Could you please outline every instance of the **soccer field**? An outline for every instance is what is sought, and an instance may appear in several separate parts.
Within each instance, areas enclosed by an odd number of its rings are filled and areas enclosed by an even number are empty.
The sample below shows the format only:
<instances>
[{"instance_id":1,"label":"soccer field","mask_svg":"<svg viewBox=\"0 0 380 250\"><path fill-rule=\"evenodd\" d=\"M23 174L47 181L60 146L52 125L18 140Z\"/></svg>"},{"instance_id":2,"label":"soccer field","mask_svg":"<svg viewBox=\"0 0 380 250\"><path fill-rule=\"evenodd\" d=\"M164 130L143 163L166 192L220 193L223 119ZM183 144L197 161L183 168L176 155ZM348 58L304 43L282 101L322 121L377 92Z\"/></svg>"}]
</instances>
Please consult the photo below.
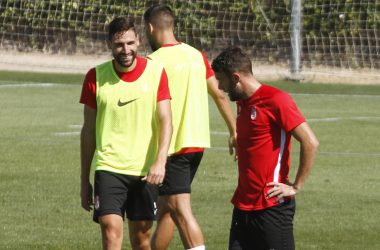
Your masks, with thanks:
<instances>
[{"instance_id":1,"label":"soccer field","mask_svg":"<svg viewBox=\"0 0 380 250\"><path fill-rule=\"evenodd\" d=\"M82 114L83 106L78 102L84 75L75 75L9 72L0 72L0 233L0 249L101 249L101 238L99 226L92 221L91 214L81 209L79 193L80 182L79 135L83 119ZM294 227L296 249L380 249L380 139L380 85L303 84L281 81L264 83L284 90L290 93L316 135L320 144L313 169L303 189L296 197L297 206ZM227 128L214 103L210 100L210 124L212 148L207 149L192 187L192 205L193 211L203 231L208 250L225 250L228 246L229 228L233 205L229 202L237 184L237 166L227 152ZM290 178L293 182L298 165L299 144L293 139ZM173 250L183 249L177 232L169 248ZM130 249L126 223L124 249Z\"/></svg>"}]
</instances>

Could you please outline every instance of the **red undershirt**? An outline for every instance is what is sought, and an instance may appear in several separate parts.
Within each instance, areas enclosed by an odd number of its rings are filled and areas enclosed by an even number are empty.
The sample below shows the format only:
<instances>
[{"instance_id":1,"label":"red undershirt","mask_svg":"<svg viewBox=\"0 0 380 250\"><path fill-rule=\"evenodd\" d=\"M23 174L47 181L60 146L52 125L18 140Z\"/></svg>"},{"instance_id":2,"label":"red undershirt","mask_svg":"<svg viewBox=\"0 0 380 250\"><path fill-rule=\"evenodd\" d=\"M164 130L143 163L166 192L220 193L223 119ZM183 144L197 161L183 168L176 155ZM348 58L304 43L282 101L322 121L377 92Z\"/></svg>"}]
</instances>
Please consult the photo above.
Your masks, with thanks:
<instances>
[{"instance_id":1,"label":"red undershirt","mask_svg":"<svg viewBox=\"0 0 380 250\"><path fill-rule=\"evenodd\" d=\"M97 109L96 96L96 72L95 68L91 68L88 72L85 78L82 90L82 94L80 99L80 103L85 104L94 109ZM137 80L145 70L147 63L147 58L136 57L137 64L133 70L128 72L119 72L115 67L115 63L113 60L114 69L120 79L126 82L133 82ZM157 96L157 102L159 102L167 99L171 99L170 93L168 85L168 79L165 70L163 70L162 73L158 91Z\"/></svg>"}]
</instances>

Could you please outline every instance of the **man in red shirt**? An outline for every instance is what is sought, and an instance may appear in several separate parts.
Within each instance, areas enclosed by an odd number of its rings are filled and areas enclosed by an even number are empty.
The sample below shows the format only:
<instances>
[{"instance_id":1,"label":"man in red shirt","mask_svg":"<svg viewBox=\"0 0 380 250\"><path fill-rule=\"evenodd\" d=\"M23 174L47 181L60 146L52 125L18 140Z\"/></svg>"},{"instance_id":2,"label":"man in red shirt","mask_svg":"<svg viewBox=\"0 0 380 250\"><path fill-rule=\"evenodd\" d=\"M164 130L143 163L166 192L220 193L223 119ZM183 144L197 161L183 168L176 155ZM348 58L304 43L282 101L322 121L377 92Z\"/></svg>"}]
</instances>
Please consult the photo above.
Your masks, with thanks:
<instances>
[{"instance_id":1,"label":"man in red shirt","mask_svg":"<svg viewBox=\"0 0 380 250\"><path fill-rule=\"evenodd\" d=\"M229 250L271 249L282 250L294 249L293 226L292 222L295 211L295 202L294 197L302 188L312 167L318 145L318 141L294 102L288 94L275 88L259 83L253 75L251 61L237 46L231 46L221 53L212 63L212 67L219 82L219 88L227 92L231 101L237 101L237 131L239 176L237 188L231 202L235 205L234 209L230 233ZM300 142L300 155L298 172L294 184L290 183L288 177L290 162L291 136Z\"/></svg>"}]
</instances>

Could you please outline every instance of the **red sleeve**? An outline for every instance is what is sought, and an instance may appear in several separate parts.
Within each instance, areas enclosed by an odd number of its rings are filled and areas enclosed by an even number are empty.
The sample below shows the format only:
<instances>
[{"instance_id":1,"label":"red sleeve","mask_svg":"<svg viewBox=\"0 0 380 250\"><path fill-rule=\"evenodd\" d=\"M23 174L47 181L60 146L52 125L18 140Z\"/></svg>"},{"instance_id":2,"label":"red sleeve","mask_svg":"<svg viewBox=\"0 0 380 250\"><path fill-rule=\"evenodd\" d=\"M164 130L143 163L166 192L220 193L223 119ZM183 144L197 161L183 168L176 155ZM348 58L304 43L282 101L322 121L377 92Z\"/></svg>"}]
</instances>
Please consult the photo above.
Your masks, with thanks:
<instances>
[{"instance_id":1,"label":"red sleeve","mask_svg":"<svg viewBox=\"0 0 380 250\"><path fill-rule=\"evenodd\" d=\"M87 105L93 109L97 109L96 94L96 72L95 68L91 68L93 69L89 70L86 76L83 84L82 91L80 99L80 103Z\"/></svg>"},{"instance_id":2,"label":"red sleeve","mask_svg":"<svg viewBox=\"0 0 380 250\"><path fill-rule=\"evenodd\" d=\"M200 53L202 54L204 61L206 69L206 79L207 79L215 75L215 74L212 69L211 66L210 66L207 58L203 52L199 50Z\"/></svg>"},{"instance_id":3,"label":"red sleeve","mask_svg":"<svg viewBox=\"0 0 380 250\"><path fill-rule=\"evenodd\" d=\"M167 99L171 99L171 97L168 85L168 78L165 69L163 69L160 82L158 91L157 96L157 102L159 102Z\"/></svg>"},{"instance_id":4,"label":"red sleeve","mask_svg":"<svg viewBox=\"0 0 380 250\"><path fill-rule=\"evenodd\" d=\"M302 123L307 121L305 119L297 107L290 95L285 92L278 92L273 98L275 111L273 112L277 123L280 127L284 129L285 132L289 132L295 128Z\"/></svg>"}]
</instances>

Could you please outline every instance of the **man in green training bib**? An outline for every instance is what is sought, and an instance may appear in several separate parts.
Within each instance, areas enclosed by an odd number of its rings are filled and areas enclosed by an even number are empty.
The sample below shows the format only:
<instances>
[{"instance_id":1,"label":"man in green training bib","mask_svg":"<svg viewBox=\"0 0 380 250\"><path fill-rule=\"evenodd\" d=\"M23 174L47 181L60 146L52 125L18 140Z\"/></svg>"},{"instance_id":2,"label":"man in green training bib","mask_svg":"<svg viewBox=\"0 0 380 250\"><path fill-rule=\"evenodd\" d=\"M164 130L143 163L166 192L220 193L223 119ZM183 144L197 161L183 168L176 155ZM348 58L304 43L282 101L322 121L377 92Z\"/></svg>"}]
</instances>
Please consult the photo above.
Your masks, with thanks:
<instances>
[{"instance_id":1,"label":"man in green training bib","mask_svg":"<svg viewBox=\"0 0 380 250\"><path fill-rule=\"evenodd\" d=\"M235 124L234 114L227 98L222 91L218 89L218 83L205 55L200 51L184 43L177 41L173 33L174 25L174 17L170 8L164 5L156 5L147 9L144 15L145 27L145 33L154 53L148 56L151 60L163 63L169 79L169 87L172 97L171 105L173 116L173 135L169 150L169 154L164 182L159 187L158 210L157 227L152 239L152 249L157 250L166 249L171 242L175 224L179 231L184 249L201 250L205 249L202 231L192 213L190 202L191 184L202 158L204 149L210 147L209 114L207 92L212 96L228 126L230 134L229 143L231 155L236 147Z\"/></svg>"},{"instance_id":2,"label":"man in green training bib","mask_svg":"<svg viewBox=\"0 0 380 250\"><path fill-rule=\"evenodd\" d=\"M139 39L132 22L124 17L113 19L109 26L109 36L107 42L109 48L112 52L114 59L97 66L87 73L83 86L80 102L84 104L84 123L81 134L81 191L82 207L89 212L94 204L94 221L100 224L102 235L103 249L121 249L123 240L123 222L125 214L128 220L130 241L134 250L149 250L151 230L153 222L156 218L156 202L158 194L158 184L162 183L165 173L165 166L172 133L170 94L168 87L168 79L162 64L136 56ZM95 165L94 200L92 193L92 186L89 180L91 165L94 156Z\"/></svg>"}]
</instances>

